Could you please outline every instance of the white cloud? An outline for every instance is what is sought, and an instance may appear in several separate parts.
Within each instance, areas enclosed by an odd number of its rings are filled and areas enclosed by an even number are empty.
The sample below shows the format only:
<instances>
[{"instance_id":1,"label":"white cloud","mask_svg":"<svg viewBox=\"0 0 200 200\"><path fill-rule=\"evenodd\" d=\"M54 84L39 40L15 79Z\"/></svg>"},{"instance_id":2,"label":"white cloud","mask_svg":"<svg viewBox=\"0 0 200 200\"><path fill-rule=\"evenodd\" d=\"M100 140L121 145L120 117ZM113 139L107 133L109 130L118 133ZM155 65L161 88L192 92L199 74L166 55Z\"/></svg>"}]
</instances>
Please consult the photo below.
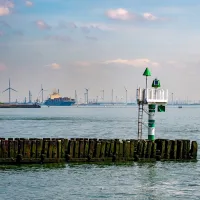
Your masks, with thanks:
<instances>
[{"instance_id":1,"label":"white cloud","mask_svg":"<svg viewBox=\"0 0 200 200\"><path fill-rule=\"evenodd\" d=\"M0 63L0 71L4 71L6 69L6 65L2 63Z\"/></svg>"},{"instance_id":2,"label":"white cloud","mask_svg":"<svg viewBox=\"0 0 200 200\"><path fill-rule=\"evenodd\" d=\"M106 12L107 16L112 19L125 20L130 20L132 17L131 13L125 9L121 8L117 8L119 9L111 9Z\"/></svg>"},{"instance_id":3,"label":"white cloud","mask_svg":"<svg viewBox=\"0 0 200 200\"><path fill-rule=\"evenodd\" d=\"M27 1L25 2L27 7L29 7L33 6L33 3L31 1Z\"/></svg>"},{"instance_id":4,"label":"white cloud","mask_svg":"<svg viewBox=\"0 0 200 200\"><path fill-rule=\"evenodd\" d=\"M51 66L52 69L60 69L60 65L56 63L52 63Z\"/></svg>"},{"instance_id":5,"label":"white cloud","mask_svg":"<svg viewBox=\"0 0 200 200\"><path fill-rule=\"evenodd\" d=\"M162 19L156 16L151 13L147 12L146 13L138 14L134 13L122 8L117 8L119 9L111 9L106 12L107 17L111 19L126 21L132 20L139 21L155 21L160 19Z\"/></svg>"},{"instance_id":6,"label":"white cloud","mask_svg":"<svg viewBox=\"0 0 200 200\"><path fill-rule=\"evenodd\" d=\"M51 29L51 26L46 23L42 20L38 20L37 22L36 20L36 24L39 29L46 30Z\"/></svg>"},{"instance_id":7,"label":"white cloud","mask_svg":"<svg viewBox=\"0 0 200 200\"><path fill-rule=\"evenodd\" d=\"M62 67L58 64L56 63L52 63L47 65L44 67L48 67L52 69L57 70L61 68Z\"/></svg>"},{"instance_id":8,"label":"white cloud","mask_svg":"<svg viewBox=\"0 0 200 200\"><path fill-rule=\"evenodd\" d=\"M149 67L147 66L158 67L159 65L159 63L151 61L151 60L144 58L140 59L126 60L122 59L110 60L103 62L103 64L118 64L127 65L135 67Z\"/></svg>"},{"instance_id":9,"label":"white cloud","mask_svg":"<svg viewBox=\"0 0 200 200\"><path fill-rule=\"evenodd\" d=\"M144 19L148 20L149 21L154 21L158 19L157 17L150 13L144 13L143 15Z\"/></svg>"},{"instance_id":10,"label":"white cloud","mask_svg":"<svg viewBox=\"0 0 200 200\"><path fill-rule=\"evenodd\" d=\"M85 61L78 61L74 63L74 65L82 67L86 67L91 66L91 62Z\"/></svg>"},{"instance_id":11,"label":"white cloud","mask_svg":"<svg viewBox=\"0 0 200 200\"><path fill-rule=\"evenodd\" d=\"M9 8L5 7L0 7L0 16L6 15L10 14L10 12Z\"/></svg>"},{"instance_id":12,"label":"white cloud","mask_svg":"<svg viewBox=\"0 0 200 200\"><path fill-rule=\"evenodd\" d=\"M14 8L14 3L12 1L6 0L0 0L0 16L8 15L11 14L11 9Z\"/></svg>"}]
</instances>

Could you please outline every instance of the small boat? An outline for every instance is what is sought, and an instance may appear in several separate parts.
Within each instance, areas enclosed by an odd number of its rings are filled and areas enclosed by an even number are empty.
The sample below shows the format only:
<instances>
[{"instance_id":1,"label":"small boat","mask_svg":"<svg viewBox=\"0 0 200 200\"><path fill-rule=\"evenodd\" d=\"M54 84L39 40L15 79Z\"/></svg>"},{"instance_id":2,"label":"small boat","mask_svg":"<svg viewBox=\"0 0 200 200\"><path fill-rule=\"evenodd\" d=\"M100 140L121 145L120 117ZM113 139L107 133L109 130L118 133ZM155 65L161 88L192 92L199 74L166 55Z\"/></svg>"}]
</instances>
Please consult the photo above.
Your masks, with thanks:
<instances>
[{"instance_id":1,"label":"small boat","mask_svg":"<svg viewBox=\"0 0 200 200\"><path fill-rule=\"evenodd\" d=\"M178 106L178 108L182 108L182 106Z\"/></svg>"}]
</instances>

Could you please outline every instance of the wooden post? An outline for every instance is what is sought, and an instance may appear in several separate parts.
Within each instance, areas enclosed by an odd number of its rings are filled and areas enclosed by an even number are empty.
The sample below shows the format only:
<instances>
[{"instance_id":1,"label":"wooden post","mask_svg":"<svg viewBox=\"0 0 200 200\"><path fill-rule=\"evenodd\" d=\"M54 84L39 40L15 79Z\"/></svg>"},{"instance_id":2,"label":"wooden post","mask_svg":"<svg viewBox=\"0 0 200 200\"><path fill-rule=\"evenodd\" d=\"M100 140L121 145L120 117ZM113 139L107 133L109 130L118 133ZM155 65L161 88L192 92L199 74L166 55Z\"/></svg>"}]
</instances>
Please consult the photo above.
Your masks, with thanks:
<instances>
[{"instance_id":1,"label":"wooden post","mask_svg":"<svg viewBox=\"0 0 200 200\"><path fill-rule=\"evenodd\" d=\"M75 144L75 153L74 157L77 158L79 158L79 141L80 140L76 139Z\"/></svg>"},{"instance_id":2,"label":"wooden post","mask_svg":"<svg viewBox=\"0 0 200 200\"><path fill-rule=\"evenodd\" d=\"M177 159L181 159L180 160L182 159L183 149L183 141L181 140L177 140Z\"/></svg>"},{"instance_id":3,"label":"wooden post","mask_svg":"<svg viewBox=\"0 0 200 200\"><path fill-rule=\"evenodd\" d=\"M25 140L24 141L24 155L23 153L24 158L29 158L30 160L31 154L31 141L27 139Z\"/></svg>"},{"instance_id":4,"label":"wooden post","mask_svg":"<svg viewBox=\"0 0 200 200\"><path fill-rule=\"evenodd\" d=\"M21 137L20 140L18 142L18 153L22 156L23 156L24 148L24 142Z\"/></svg>"},{"instance_id":5,"label":"wooden post","mask_svg":"<svg viewBox=\"0 0 200 200\"><path fill-rule=\"evenodd\" d=\"M89 141L86 139L84 139L85 146L84 153L84 158L88 158L89 152Z\"/></svg>"},{"instance_id":6,"label":"wooden post","mask_svg":"<svg viewBox=\"0 0 200 200\"><path fill-rule=\"evenodd\" d=\"M84 141L85 140L81 139L79 144L79 148L80 156L78 157L83 158L84 158Z\"/></svg>"},{"instance_id":7,"label":"wooden post","mask_svg":"<svg viewBox=\"0 0 200 200\"><path fill-rule=\"evenodd\" d=\"M189 155L190 147L190 140L183 140L183 159L188 159Z\"/></svg>"},{"instance_id":8,"label":"wooden post","mask_svg":"<svg viewBox=\"0 0 200 200\"><path fill-rule=\"evenodd\" d=\"M151 158L156 159L157 143L155 142L153 142L152 145L152 149Z\"/></svg>"},{"instance_id":9,"label":"wooden post","mask_svg":"<svg viewBox=\"0 0 200 200\"><path fill-rule=\"evenodd\" d=\"M52 158L57 159L58 158L57 155L58 150L57 149L57 142L58 141L54 140L52 142L53 147L52 150Z\"/></svg>"},{"instance_id":10,"label":"wooden post","mask_svg":"<svg viewBox=\"0 0 200 200\"><path fill-rule=\"evenodd\" d=\"M143 149L143 141L138 141L137 152L138 157L141 158L142 157Z\"/></svg>"},{"instance_id":11,"label":"wooden post","mask_svg":"<svg viewBox=\"0 0 200 200\"><path fill-rule=\"evenodd\" d=\"M36 154L36 158L41 158L42 150L42 141L43 143L42 139L38 139L37 141L36 139L36 147L37 153Z\"/></svg>"},{"instance_id":12,"label":"wooden post","mask_svg":"<svg viewBox=\"0 0 200 200\"><path fill-rule=\"evenodd\" d=\"M115 144L114 153L116 157L116 159L119 159L120 143L118 139L115 139Z\"/></svg>"},{"instance_id":13,"label":"wooden post","mask_svg":"<svg viewBox=\"0 0 200 200\"><path fill-rule=\"evenodd\" d=\"M114 149L115 145L114 140L111 140L110 147L109 157L112 157L114 154Z\"/></svg>"},{"instance_id":14,"label":"wooden post","mask_svg":"<svg viewBox=\"0 0 200 200\"><path fill-rule=\"evenodd\" d=\"M36 141L35 140L31 140L31 158L36 158L37 157L36 150ZM19 142L19 141L18 140L18 142Z\"/></svg>"},{"instance_id":15,"label":"wooden post","mask_svg":"<svg viewBox=\"0 0 200 200\"><path fill-rule=\"evenodd\" d=\"M123 151L122 158L126 159L127 157L127 141L125 140L122 141L123 145Z\"/></svg>"},{"instance_id":16,"label":"wooden post","mask_svg":"<svg viewBox=\"0 0 200 200\"><path fill-rule=\"evenodd\" d=\"M74 158L74 148L75 144L74 146L74 140L71 138L69 141L69 147L68 145L69 152L68 150L70 157L70 158Z\"/></svg>"},{"instance_id":17,"label":"wooden post","mask_svg":"<svg viewBox=\"0 0 200 200\"><path fill-rule=\"evenodd\" d=\"M100 158L104 158L105 154L106 141L105 143L104 139L102 142L101 140L101 149Z\"/></svg>"},{"instance_id":18,"label":"wooden post","mask_svg":"<svg viewBox=\"0 0 200 200\"><path fill-rule=\"evenodd\" d=\"M171 159L176 160L177 158L177 140L173 140L172 143L172 147L171 154L170 158L171 156Z\"/></svg>"},{"instance_id":19,"label":"wooden post","mask_svg":"<svg viewBox=\"0 0 200 200\"><path fill-rule=\"evenodd\" d=\"M9 158L10 158L14 159L15 157L14 145L14 141L13 140L9 140ZM0 143L0 147L1 149L1 145ZM1 151L1 150L0 149L0 151Z\"/></svg>"},{"instance_id":20,"label":"wooden post","mask_svg":"<svg viewBox=\"0 0 200 200\"><path fill-rule=\"evenodd\" d=\"M161 155L160 155L162 160L163 159L165 158L165 149L166 151L165 146L165 140L161 140Z\"/></svg>"},{"instance_id":21,"label":"wooden post","mask_svg":"<svg viewBox=\"0 0 200 200\"><path fill-rule=\"evenodd\" d=\"M130 140L127 140L126 143L126 159L129 160L130 158L130 153L131 149L130 144Z\"/></svg>"},{"instance_id":22,"label":"wooden post","mask_svg":"<svg viewBox=\"0 0 200 200\"><path fill-rule=\"evenodd\" d=\"M123 142L120 141L119 146L119 159L122 159L123 157L124 150L123 149Z\"/></svg>"},{"instance_id":23,"label":"wooden post","mask_svg":"<svg viewBox=\"0 0 200 200\"><path fill-rule=\"evenodd\" d=\"M52 154L53 150L53 140L49 141L48 155L48 158L53 158Z\"/></svg>"},{"instance_id":24,"label":"wooden post","mask_svg":"<svg viewBox=\"0 0 200 200\"><path fill-rule=\"evenodd\" d=\"M43 139L43 153L47 159L48 157L49 159L49 153L48 155L49 151L48 153L49 145L49 141L51 141L47 139Z\"/></svg>"},{"instance_id":25,"label":"wooden post","mask_svg":"<svg viewBox=\"0 0 200 200\"><path fill-rule=\"evenodd\" d=\"M61 145L61 140L57 140L57 158L61 158L62 154L62 145L61 147L62 143Z\"/></svg>"},{"instance_id":26,"label":"wooden post","mask_svg":"<svg viewBox=\"0 0 200 200\"><path fill-rule=\"evenodd\" d=\"M96 149L96 153L95 157L98 158L100 158L101 150L101 141L97 141Z\"/></svg>"},{"instance_id":27,"label":"wooden post","mask_svg":"<svg viewBox=\"0 0 200 200\"><path fill-rule=\"evenodd\" d=\"M152 141L148 141L147 146L147 151L146 158L150 159L151 157L152 148L152 144L153 142Z\"/></svg>"},{"instance_id":28,"label":"wooden post","mask_svg":"<svg viewBox=\"0 0 200 200\"><path fill-rule=\"evenodd\" d=\"M130 158L133 159L134 157L135 146L134 145L134 140L130 140Z\"/></svg>"},{"instance_id":29,"label":"wooden post","mask_svg":"<svg viewBox=\"0 0 200 200\"><path fill-rule=\"evenodd\" d=\"M109 140L108 141L107 139L106 144L105 157L109 157L110 148L111 144Z\"/></svg>"},{"instance_id":30,"label":"wooden post","mask_svg":"<svg viewBox=\"0 0 200 200\"><path fill-rule=\"evenodd\" d=\"M145 158L147 153L147 144L148 146L147 141L144 140L143 143L143 150L142 157Z\"/></svg>"},{"instance_id":31,"label":"wooden post","mask_svg":"<svg viewBox=\"0 0 200 200\"><path fill-rule=\"evenodd\" d=\"M192 159L197 159L197 157L198 145L196 141L192 141L191 146L191 151L190 149Z\"/></svg>"},{"instance_id":32,"label":"wooden post","mask_svg":"<svg viewBox=\"0 0 200 200\"><path fill-rule=\"evenodd\" d=\"M166 140L166 146L165 144L166 148L166 153L165 158L168 160L170 160L171 151L172 147L172 140Z\"/></svg>"},{"instance_id":33,"label":"wooden post","mask_svg":"<svg viewBox=\"0 0 200 200\"><path fill-rule=\"evenodd\" d=\"M2 153L3 157L2 155L3 158L8 158L8 149L9 151L8 145L8 141L6 140L2 140L2 147L1 145L2 149Z\"/></svg>"}]
</instances>

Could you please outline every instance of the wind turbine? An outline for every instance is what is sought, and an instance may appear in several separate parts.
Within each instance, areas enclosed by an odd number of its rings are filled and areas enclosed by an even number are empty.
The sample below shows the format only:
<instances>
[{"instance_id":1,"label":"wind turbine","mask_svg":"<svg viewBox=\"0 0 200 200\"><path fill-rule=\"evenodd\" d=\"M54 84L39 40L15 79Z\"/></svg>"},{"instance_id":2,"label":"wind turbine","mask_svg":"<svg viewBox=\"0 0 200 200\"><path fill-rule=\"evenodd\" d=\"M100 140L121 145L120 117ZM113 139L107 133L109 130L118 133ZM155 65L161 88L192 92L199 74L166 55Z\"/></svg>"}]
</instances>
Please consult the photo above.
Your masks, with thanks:
<instances>
[{"instance_id":1,"label":"wind turbine","mask_svg":"<svg viewBox=\"0 0 200 200\"><path fill-rule=\"evenodd\" d=\"M10 80L9 78L9 87L5 90L1 93L3 93L8 90L9 92L9 105L11 102L11 90L16 91L14 92L18 92L12 88L11 89Z\"/></svg>"},{"instance_id":2,"label":"wind turbine","mask_svg":"<svg viewBox=\"0 0 200 200\"><path fill-rule=\"evenodd\" d=\"M127 93L128 91L125 86L124 87L126 94L126 105L127 103Z\"/></svg>"},{"instance_id":3,"label":"wind turbine","mask_svg":"<svg viewBox=\"0 0 200 200\"><path fill-rule=\"evenodd\" d=\"M89 88L85 88L86 92L86 102L88 105L88 94Z\"/></svg>"},{"instance_id":4,"label":"wind turbine","mask_svg":"<svg viewBox=\"0 0 200 200\"><path fill-rule=\"evenodd\" d=\"M41 84L41 89L38 95L41 93L42 93L42 104L43 102L43 95L44 91L48 91L46 90L44 90L42 85Z\"/></svg>"},{"instance_id":5,"label":"wind turbine","mask_svg":"<svg viewBox=\"0 0 200 200\"><path fill-rule=\"evenodd\" d=\"M112 101L111 99L113 105L114 102L113 101L114 90L112 88Z\"/></svg>"},{"instance_id":6,"label":"wind turbine","mask_svg":"<svg viewBox=\"0 0 200 200\"><path fill-rule=\"evenodd\" d=\"M101 90L102 94L102 99L104 102L104 90L105 89Z\"/></svg>"},{"instance_id":7,"label":"wind turbine","mask_svg":"<svg viewBox=\"0 0 200 200\"><path fill-rule=\"evenodd\" d=\"M75 103L78 104L78 96L76 90L75 91Z\"/></svg>"},{"instance_id":8,"label":"wind turbine","mask_svg":"<svg viewBox=\"0 0 200 200\"><path fill-rule=\"evenodd\" d=\"M29 91L29 103L32 103L32 94L30 90Z\"/></svg>"}]
</instances>

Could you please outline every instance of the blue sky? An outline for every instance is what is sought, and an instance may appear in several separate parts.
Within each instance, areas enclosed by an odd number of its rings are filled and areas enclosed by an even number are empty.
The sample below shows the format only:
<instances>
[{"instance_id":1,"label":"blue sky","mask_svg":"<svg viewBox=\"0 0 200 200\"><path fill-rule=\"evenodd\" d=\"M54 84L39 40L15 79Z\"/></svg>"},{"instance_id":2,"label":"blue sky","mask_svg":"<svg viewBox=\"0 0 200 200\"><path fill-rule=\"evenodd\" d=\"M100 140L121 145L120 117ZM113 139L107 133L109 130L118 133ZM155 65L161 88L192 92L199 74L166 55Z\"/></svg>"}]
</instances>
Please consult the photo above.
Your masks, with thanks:
<instances>
[{"instance_id":1,"label":"blue sky","mask_svg":"<svg viewBox=\"0 0 200 200\"><path fill-rule=\"evenodd\" d=\"M174 99L185 99L200 100L200 94L195 91L200 91L199 76L200 29L198 23L200 16L199 12L200 2L196 0L170 0L166 1L156 0L66 0L12 0L0 0L0 92L8 86L8 79L11 78L11 84L18 92L12 94L12 100L23 100L30 89L35 100L37 97L42 83L44 88L48 90L45 94L46 98L54 88L60 89L61 95L74 97L74 91L77 90L79 98L83 100L84 88L90 88L90 100L101 96L100 90L105 89L105 100L111 100L111 89L115 91L114 95L123 100L125 95L124 86L128 87L128 97L129 101L135 98L135 90L137 85L144 86L143 70L148 66L152 72L151 80L156 77L160 79L163 87L174 93ZM8 93L2 93L0 97L0 101L7 101Z\"/></svg>"}]
</instances>

